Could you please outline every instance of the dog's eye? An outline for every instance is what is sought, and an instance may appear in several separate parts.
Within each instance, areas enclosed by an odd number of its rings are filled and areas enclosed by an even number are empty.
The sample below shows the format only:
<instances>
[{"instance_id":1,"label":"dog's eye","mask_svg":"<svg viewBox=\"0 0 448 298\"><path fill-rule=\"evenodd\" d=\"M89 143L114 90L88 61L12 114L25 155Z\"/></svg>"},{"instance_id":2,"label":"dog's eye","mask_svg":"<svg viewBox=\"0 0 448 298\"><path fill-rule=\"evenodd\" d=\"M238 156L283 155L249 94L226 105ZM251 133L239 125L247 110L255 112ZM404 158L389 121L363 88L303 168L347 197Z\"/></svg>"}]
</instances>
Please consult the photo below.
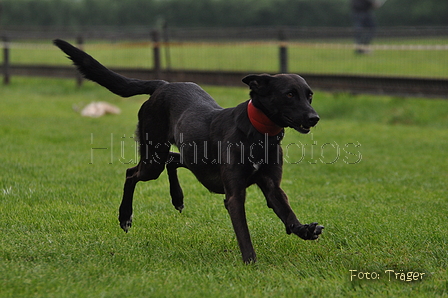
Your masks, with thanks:
<instances>
[{"instance_id":1,"label":"dog's eye","mask_svg":"<svg viewBox=\"0 0 448 298\"><path fill-rule=\"evenodd\" d=\"M310 92L308 95L308 100L311 104L313 97L313 92Z\"/></svg>"},{"instance_id":2,"label":"dog's eye","mask_svg":"<svg viewBox=\"0 0 448 298\"><path fill-rule=\"evenodd\" d=\"M289 98L293 98L294 96L293 92L289 92L288 94L287 92L287 97Z\"/></svg>"}]
</instances>

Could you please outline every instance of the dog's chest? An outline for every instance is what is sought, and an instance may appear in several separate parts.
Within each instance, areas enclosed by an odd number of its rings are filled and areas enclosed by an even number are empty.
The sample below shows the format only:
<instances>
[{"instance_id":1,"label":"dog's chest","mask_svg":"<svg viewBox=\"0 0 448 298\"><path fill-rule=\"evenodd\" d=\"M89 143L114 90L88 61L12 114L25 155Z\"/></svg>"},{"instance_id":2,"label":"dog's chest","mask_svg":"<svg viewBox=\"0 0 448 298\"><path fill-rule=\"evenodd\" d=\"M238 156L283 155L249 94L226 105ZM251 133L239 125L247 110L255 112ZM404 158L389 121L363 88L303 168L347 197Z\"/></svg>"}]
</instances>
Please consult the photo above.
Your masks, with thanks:
<instances>
[{"instance_id":1,"label":"dog's chest","mask_svg":"<svg viewBox=\"0 0 448 298\"><path fill-rule=\"evenodd\" d=\"M275 139L268 138L267 138L248 144L250 145L245 146L244 158L242 158L250 165L254 172L258 171L265 165L273 164L277 164L281 163L282 153L281 147L279 142Z\"/></svg>"}]
</instances>

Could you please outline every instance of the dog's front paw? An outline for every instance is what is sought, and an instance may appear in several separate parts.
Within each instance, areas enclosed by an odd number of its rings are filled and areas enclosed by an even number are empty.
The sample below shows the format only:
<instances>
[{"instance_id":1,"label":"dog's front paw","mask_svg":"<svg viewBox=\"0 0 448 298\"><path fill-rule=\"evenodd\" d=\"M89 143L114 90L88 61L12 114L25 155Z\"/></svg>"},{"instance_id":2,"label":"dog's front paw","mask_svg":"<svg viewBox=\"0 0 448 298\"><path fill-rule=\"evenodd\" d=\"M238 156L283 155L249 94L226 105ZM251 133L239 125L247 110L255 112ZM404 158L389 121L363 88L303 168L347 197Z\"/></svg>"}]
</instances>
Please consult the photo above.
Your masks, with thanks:
<instances>
[{"instance_id":1,"label":"dog's front paw","mask_svg":"<svg viewBox=\"0 0 448 298\"><path fill-rule=\"evenodd\" d=\"M301 238L305 240L314 240L318 239L319 236L324 228L325 227L317 224L319 223L314 222L314 223L302 225L297 225L293 224L290 228L291 232L297 235Z\"/></svg>"},{"instance_id":2,"label":"dog's front paw","mask_svg":"<svg viewBox=\"0 0 448 298\"><path fill-rule=\"evenodd\" d=\"M119 221L120 219L120 227L127 233L131 227L132 225L132 216L130 217L126 220L121 219L120 217Z\"/></svg>"},{"instance_id":3,"label":"dog's front paw","mask_svg":"<svg viewBox=\"0 0 448 298\"><path fill-rule=\"evenodd\" d=\"M179 206L175 206L175 209L179 211L181 214L183 209L184 209L184 205L183 204Z\"/></svg>"}]
</instances>

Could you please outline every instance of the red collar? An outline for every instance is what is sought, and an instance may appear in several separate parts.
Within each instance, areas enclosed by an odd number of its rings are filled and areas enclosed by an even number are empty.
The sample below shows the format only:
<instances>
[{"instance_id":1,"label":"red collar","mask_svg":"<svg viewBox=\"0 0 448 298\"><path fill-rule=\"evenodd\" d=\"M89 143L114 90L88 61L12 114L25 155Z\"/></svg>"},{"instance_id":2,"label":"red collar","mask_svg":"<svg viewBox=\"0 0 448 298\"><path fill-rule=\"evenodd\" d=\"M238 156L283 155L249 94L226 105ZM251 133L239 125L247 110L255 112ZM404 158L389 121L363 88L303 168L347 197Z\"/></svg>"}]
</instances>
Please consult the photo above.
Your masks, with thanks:
<instances>
[{"instance_id":1,"label":"red collar","mask_svg":"<svg viewBox=\"0 0 448 298\"><path fill-rule=\"evenodd\" d=\"M279 133L284 129L273 122L260 110L253 105L252 100L250 100L247 107L248 116L251 123L255 128L257 131L263 134L268 134L268 136L274 136L279 134Z\"/></svg>"}]
</instances>

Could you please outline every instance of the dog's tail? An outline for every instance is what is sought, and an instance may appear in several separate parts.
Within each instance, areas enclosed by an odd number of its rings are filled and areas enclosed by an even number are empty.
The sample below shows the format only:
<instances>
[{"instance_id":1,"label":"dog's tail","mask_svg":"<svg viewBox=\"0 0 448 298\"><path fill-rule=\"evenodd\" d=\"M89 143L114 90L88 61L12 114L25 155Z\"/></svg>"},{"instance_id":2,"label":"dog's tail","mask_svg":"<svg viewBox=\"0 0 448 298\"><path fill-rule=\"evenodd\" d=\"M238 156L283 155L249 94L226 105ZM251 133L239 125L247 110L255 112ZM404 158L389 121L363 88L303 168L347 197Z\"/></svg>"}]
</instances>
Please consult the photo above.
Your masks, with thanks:
<instances>
[{"instance_id":1,"label":"dog's tail","mask_svg":"<svg viewBox=\"0 0 448 298\"><path fill-rule=\"evenodd\" d=\"M168 83L162 80L151 80L151 81L127 78L106 68L91 56L67 42L59 39L57 39L52 42L69 56L67 57L71 59L85 78L95 82L106 88L112 92L123 97L128 97L140 94L153 94L157 88Z\"/></svg>"}]
</instances>

